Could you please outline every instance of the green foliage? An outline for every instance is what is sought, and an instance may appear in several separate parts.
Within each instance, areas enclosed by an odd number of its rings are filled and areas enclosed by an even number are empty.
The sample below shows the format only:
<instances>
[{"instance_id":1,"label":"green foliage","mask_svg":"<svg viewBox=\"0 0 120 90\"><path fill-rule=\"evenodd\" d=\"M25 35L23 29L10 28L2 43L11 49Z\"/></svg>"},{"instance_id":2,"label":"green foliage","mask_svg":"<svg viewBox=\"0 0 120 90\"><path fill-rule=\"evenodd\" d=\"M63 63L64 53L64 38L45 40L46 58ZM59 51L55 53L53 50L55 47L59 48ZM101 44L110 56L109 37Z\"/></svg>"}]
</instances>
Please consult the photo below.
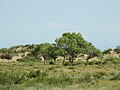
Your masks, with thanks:
<instances>
[{"instance_id":1,"label":"green foliage","mask_svg":"<svg viewBox=\"0 0 120 90\"><path fill-rule=\"evenodd\" d=\"M56 89L66 90L66 87L71 90L82 89L84 90L92 88L91 89L91 90L95 89L98 90L102 88L104 85L105 89L113 89L117 90L119 88L120 78L119 69L119 65L101 65L103 66L94 65L84 66L80 64L79 66L62 66L60 62L57 63L57 65L44 65L40 62L18 62L1 62L0 65L0 90L20 90L35 89L52 90L58 88ZM111 87L111 88L108 87L112 86ZM117 88L117 89L114 88L118 87ZM53 88L54 87L56 88Z\"/></svg>"},{"instance_id":2,"label":"green foliage","mask_svg":"<svg viewBox=\"0 0 120 90\"><path fill-rule=\"evenodd\" d=\"M118 55L120 52L120 46L118 46L114 49L114 53L115 51Z\"/></svg>"},{"instance_id":3,"label":"green foliage","mask_svg":"<svg viewBox=\"0 0 120 90\"><path fill-rule=\"evenodd\" d=\"M105 64L118 64L119 66L120 62L120 59L118 58L112 57L108 57L110 58L106 58L104 61Z\"/></svg>"},{"instance_id":4,"label":"green foliage","mask_svg":"<svg viewBox=\"0 0 120 90\"><path fill-rule=\"evenodd\" d=\"M38 56L39 55L44 57L44 59L47 59L48 57L48 53L49 51L48 50L51 46L52 48L52 45L48 43L41 43L43 44L39 44L32 53L34 56Z\"/></svg>"},{"instance_id":5,"label":"green foliage","mask_svg":"<svg viewBox=\"0 0 120 90\"><path fill-rule=\"evenodd\" d=\"M56 42L58 47L63 49L67 51L69 55L71 55L73 59L76 53L77 54L79 50L79 48L77 44L78 44L76 38L77 40L77 36L76 33L71 33L73 34L69 33L64 33L62 36L62 37L56 39L55 42Z\"/></svg>"},{"instance_id":6,"label":"green foliage","mask_svg":"<svg viewBox=\"0 0 120 90\"><path fill-rule=\"evenodd\" d=\"M48 56L48 51L49 53L48 49L53 46L50 45L52 44L46 43L42 43L44 44L40 44L39 46L39 50L40 54L44 57L45 60Z\"/></svg>"},{"instance_id":7,"label":"green foliage","mask_svg":"<svg viewBox=\"0 0 120 90\"><path fill-rule=\"evenodd\" d=\"M79 79L80 83L81 82L91 83L93 79L93 77L89 74L88 73L86 74L80 78Z\"/></svg>"},{"instance_id":8,"label":"green foliage","mask_svg":"<svg viewBox=\"0 0 120 90\"><path fill-rule=\"evenodd\" d=\"M23 62L38 62L42 60L40 58L36 58L32 57L34 58L28 57L24 57L26 58L19 59L16 61Z\"/></svg>"},{"instance_id":9,"label":"green foliage","mask_svg":"<svg viewBox=\"0 0 120 90\"><path fill-rule=\"evenodd\" d=\"M56 60L56 59L59 54L59 48L54 44L52 45L48 48L48 52L46 53L48 53L48 57L52 58L55 62Z\"/></svg>"},{"instance_id":10,"label":"green foliage","mask_svg":"<svg viewBox=\"0 0 120 90\"><path fill-rule=\"evenodd\" d=\"M74 67L70 67L67 69L76 69Z\"/></svg>"},{"instance_id":11,"label":"green foliage","mask_svg":"<svg viewBox=\"0 0 120 90\"><path fill-rule=\"evenodd\" d=\"M110 48L108 49L103 51L103 54L110 54L110 50L111 51L113 50Z\"/></svg>"},{"instance_id":12,"label":"green foliage","mask_svg":"<svg viewBox=\"0 0 120 90\"><path fill-rule=\"evenodd\" d=\"M40 76L41 72L40 74L40 70L36 70L38 71L30 71L29 75L27 76L30 78L35 78L39 76Z\"/></svg>"},{"instance_id":13,"label":"green foliage","mask_svg":"<svg viewBox=\"0 0 120 90\"><path fill-rule=\"evenodd\" d=\"M71 85L74 81L75 80L67 76L61 75L63 76L53 77L46 78L46 84L49 85L55 86L64 87L68 85Z\"/></svg>"},{"instance_id":14,"label":"green foliage","mask_svg":"<svg viewBox=\"0 0 120 90\"><path fill-rule=\"evenodd\" d=\"M53 65L56 64L52 61L48 63L51 65Z\"/></svg>"},{"instance_id":15,"label":"green foliage","mask_svg":"<svg viewBox=\"0 0 120 90\"><path fill-rule=\"evenodd\" d=\"M12 58L9 56L11 55L4 55L10 53L13 56L25 55L26 52L30 53L29 54L29 56L27 55L29 57L41 58L41 55L44 59L44 65L46 61L46 60L53 59L55 64L56 60L56 58L59 56L63 56L64 58L62 65L63 64L64 66L66 57L67 56L70 63L73 64L73 60L74 61L76 57L77 59L78 54L82 53L85 54L89 54L89 58L87 59L89 59L96 56L98 57L102 56L101 52L100 50L95 48L92 44L91 42L87 42L82 36L80 33L74 33L76 32L71 33L67 32L69 33L63 33L63 35L55 40L56 43L54 44L47 43L43 43L35 45L34 44L32 45L24 45L14 46L10 48L6 49L7 48L1 49L0 50L0 51L3 55L0 57L8 59ZM18 61L22 61L26 59L26 61L27 61L26 57L25 59L23 58L22 60L18 60Z\"/></svg>"},{"instance_id":16,"label":"green foliage","mask_svg":"<svg viewBox=\"0 0 120 90\"><path fill-rule=\"evenodd\" d=\"M48 70L52 70L56 68L54 67L49 67Z\"/></svg>"},{"instance_id":17,"label":"green foliage","mask_svg":"<svg viewBox=\"0 0 120 90\"><path fill-rule=\"evenodd\" d=\"M98 79L101 79L102 77L108 75L104 72L97 72L92 76Z\"/></svg>"},{"instance_id":18,"label":"green foliage","mask_svg":"<svg viewBox=\"0 0 120 90\"><path fill-rule=\"evenodd\" d=\"M102 61L101 60L99 61L91 61L87 64L92 65L102 65Z\"/></svg>"},{"instance_id":19,"label":"green foliage","mask_svg":"<svg viewBox=\"0 0 120 90\"><path fill-rule=\"evenodd\" d=\"M114 73L112 74L112 78L109 79L112 80L120 80L120 72L118 73Z\"/></svg>"},{"instance_id":20,"label":"green foliage","mask_svg":"<svg viewBox=\"0 0 120 90\"><path fill-rule=\"evenodd\" d=\"M77 33L77 34L73 32L74 33L65 33L60 37L55 40L55 42L56 42L58 47L65 50L69 56L70 58L69 59L72 64L74 59L79 53L84 53L89 54L93 56L99 56L101 53L101 51L95 48L92 44L93 43L88 42L85 40L84 39L80 33Z\"/></svg>"},{"instance_id":21,"label":"green foliage","mask_svg":"<svg viewBox=\"0 0 120 90\"><path fill-rule=\"evenodd\" d=\"M21 74L12 72L8 73L4 73L0 72L0 84L6 85L17 84L21 84L26 78L25 79L25 74Z\"/></svg>"},{"instance_id":22,"label":"green foliage","mask_svg":"<svg viewBox=\"0 0 120 90\"><path fill-rule=\"evenodd\" d=\"M2 56L1 54L1 59L8 59L8 60L12 59L12 55L10 54L3 54Z\"/></svg>"},{"instance_id":23,"label":"green foliage","mask_svg":"<svg viewBox=\"0 0 120 90\"><path fill-rule=\"evenodd\" d=\"M0 53L8 53L9 52L7 48L2 48L1 50L0 48Z\"/></svg>"},{"instance_id":24,"label":"green foliage","mask_svg":"<svg viewBox=\"0 0 120 90\"><path fill-rule=\"evenodd\" d=\"M66 62L65 61L64 66L70 66L73 65L69 62Z\"/></svg>"},{"instance_id":25,"label":"green foliage","mask_svg":"<svg viewBox=\"0 0 120 90\"><path fill-rule=\"evenodd\" d=\"M40 54L39 50L39 46L37 45L35 49L31 51L31 54L35 57L36 57Z\"/></svg>"}]
</instances>

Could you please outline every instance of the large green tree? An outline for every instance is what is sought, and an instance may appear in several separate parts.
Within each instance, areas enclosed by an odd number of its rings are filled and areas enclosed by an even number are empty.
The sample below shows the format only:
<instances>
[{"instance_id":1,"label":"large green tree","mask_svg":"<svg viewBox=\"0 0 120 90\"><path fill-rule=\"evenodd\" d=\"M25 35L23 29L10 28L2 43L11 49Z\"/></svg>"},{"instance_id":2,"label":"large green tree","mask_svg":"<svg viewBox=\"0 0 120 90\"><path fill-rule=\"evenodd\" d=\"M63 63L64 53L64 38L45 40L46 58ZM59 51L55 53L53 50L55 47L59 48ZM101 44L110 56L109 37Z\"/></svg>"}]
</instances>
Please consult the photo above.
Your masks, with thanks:
<instances>
[{"instance_id":1,"label":"large green tree","mask_svg":"<svg viewBox=\"0 0 120 90\"><path fill-rule=\"evenodd\" d=\"M98 53L98 50L91 44L93 43L88 42L84 39L80 33L74 33L76 32L71 33L67 32L68 33L65 33L60 37L55 40L56 43L59 48L63 49L68 53L69 57L69 61L73 64L74 59L79 53L94 54L92 53L97 51Z\"/></svg>"}]
</instances>

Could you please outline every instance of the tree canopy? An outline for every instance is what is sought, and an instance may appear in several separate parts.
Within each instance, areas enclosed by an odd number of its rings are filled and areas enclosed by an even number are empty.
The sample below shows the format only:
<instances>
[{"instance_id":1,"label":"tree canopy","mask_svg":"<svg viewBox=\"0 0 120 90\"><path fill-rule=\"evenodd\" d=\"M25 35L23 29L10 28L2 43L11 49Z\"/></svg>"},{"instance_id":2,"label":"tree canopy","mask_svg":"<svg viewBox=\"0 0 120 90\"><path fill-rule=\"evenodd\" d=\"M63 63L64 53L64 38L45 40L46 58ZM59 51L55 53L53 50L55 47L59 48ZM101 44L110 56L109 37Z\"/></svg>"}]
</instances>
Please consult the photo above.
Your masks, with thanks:
<instances>
[{"instance_id":1,"label":"tree canopy","mask_svg":"<svg viewBox=\"0 0 120 90\"><path fill-rule=\"evenodd\" d=\"M73 62L73 61L77 54L82 53L87 54L91 54L95 53L99 54L100 52L100 50L95 48L92 44L93 43L88 42L84 39L80 33L74 33L76 32L71 33L67 32L68 33L65 33L60 37L55 40L56 43L58 47L64 49L68 54L68 56L69 54L71 58L69 59L72 64Z\"/></svg>"},{"instance_id":2,"label":"tree canopy","mask_svg":"<svg viewBox=\"0 0 120 90\"><path fill-rule=\"evenodd\" d=\"M101 53L101 51L93 46L91 42L87 42L82 36L80 33L78 33L72 32L74 33L66 32L68 33L63 33L62 36L56 39L54 44L46 43L39 44L32 53L33 53L34 56L43 56L45 60L48 58L50 58L54 60L55 61L57 60L55 59L59 56L63 56L64 57L63 64L64 64L66 56L66 54L69 58L70 63L73 64L74 59L78 56L78 54L82 53L83 54L87 54L91 57L88 58L91 58L95 56L99 56Z\"/></svg>"}]
</instances>

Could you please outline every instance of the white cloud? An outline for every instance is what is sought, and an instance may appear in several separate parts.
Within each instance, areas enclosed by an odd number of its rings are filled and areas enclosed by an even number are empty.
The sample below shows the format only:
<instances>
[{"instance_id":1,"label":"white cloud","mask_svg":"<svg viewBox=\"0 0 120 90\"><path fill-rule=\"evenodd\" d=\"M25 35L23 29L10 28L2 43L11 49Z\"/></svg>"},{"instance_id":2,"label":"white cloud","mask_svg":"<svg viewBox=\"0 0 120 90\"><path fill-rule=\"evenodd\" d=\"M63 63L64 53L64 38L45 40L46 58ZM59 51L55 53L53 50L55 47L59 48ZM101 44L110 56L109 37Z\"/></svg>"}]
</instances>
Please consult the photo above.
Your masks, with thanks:
<instances>
[{"instance_id":1,"label":"white cloud","mask_svg":"<svg viewBox=\"0 0 120 90\"><path fill-rule=\"evenodd\" d=\"M118 24L109 24L101 25L97 25L94 27L95 29L108 30L120 30L120 23L116 23Z\"/></svg>"},{"instance_id":2,"label":"white cloud","mask_svg":"<svg viewBox=\"0 0 120 90\"><path fill-rule=\"evenodd\" d=\"M79 29L80 27L80 25L78 24L68 24L56 22L53 22L49 24L48 27L50 29Z\"/></svg>"}]
</instances>

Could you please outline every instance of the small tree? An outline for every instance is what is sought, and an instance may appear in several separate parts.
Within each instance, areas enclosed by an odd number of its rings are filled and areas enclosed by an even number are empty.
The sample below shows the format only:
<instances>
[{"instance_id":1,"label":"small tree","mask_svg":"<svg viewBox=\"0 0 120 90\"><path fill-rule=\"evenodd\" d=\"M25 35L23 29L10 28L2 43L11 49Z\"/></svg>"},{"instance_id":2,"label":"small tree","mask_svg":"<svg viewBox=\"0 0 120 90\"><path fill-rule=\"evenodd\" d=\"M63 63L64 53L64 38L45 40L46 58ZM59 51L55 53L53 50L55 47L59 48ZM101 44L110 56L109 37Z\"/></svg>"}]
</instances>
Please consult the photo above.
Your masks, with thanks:
<instances>
[{"instance_id":1,"label":"small tree","mask_svg":"<svg viewBox=\"0 0 120 90\"><path fill-rule=\"evenodd\" d=\"M48 47L48 52L47 53L49 57L53 59L56 64L56 59L59 54L59 48L54 44L55 45L50 45L52 46Z\"/></svg>"},{"instance_id":2,"label":"small tree","mask_svg":"<svg viewBox=\"0 0 120 90\"><path fill-rule=\"evenodd\" d=\"M93 46L91 42L88 42L85 49L84 49L86 54L88 54L88 57L86 58L87 62L87 65L89 63L89 59L93 58L94 57L102 58L103 56L102 52L98 49Z\"/></svg>"},{"instance_id":3,"label":"small tree","mask_svg":"<svg viewBox=\"0 0 120 90\"><path fill-rule=\"evenodd\" d=\"M3 54L2 56L1 54L1 59L8 59L8 60L12 59L12 55L8 54Z\"/></svg>"},{"instance_id":4,"label":"small tree","mask_svg":"<svg viewBox=\"0 0 120 90\"><path fill-rule=\"evenodd\" d=\"M36 45L36 48L31 51L31 53L34 57L38 57L40 54L40 52L39 45Z\"/></svg>"},{"instance_id":5,"label":"small tree","mask_svg":"<svg viewBox=\"0 0 120 90\"><path fill-rule=\"evenodd\" d=\"M118 54L120 53L120 46L118 46L113 50Z\"/></svg>"},{"instance_id":6,"label":"small tree","mask_svg":"<svg viewBox=\"0 0 120 90\"><path fill-rule=\"evenodd\" d=\"M49 54L49 48L53 46L49 43L41 43L43 44L39 44L32 53L34 56L39 56L37 55L42 56L43 56L44 60L44 64L45 64L48 57L49 57L48 52Z\"/></svg>"},{"instance_id":7,"label":"small tree","mask_svg":"<svg viewBox=\"0 0 120 90\"><path fill-rule=\"evenodd\" d=\"M111 51L113 50L110 48L108 49L103 51L103 54L110 54L110 50Z\"/></svg>"}]
</instances>

